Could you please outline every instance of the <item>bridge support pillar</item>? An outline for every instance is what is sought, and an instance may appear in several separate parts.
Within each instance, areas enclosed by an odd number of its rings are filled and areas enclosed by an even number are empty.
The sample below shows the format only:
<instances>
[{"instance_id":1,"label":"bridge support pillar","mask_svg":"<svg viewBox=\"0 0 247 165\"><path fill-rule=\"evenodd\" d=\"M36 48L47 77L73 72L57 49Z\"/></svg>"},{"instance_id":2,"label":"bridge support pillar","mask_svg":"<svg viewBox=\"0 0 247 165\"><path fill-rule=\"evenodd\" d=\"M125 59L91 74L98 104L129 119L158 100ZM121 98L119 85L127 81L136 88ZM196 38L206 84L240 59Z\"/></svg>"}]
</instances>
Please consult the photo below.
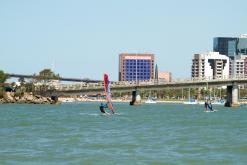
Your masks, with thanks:
<instances>
[{"instance_id":1,"label":"bridge support pillar","mask_svg":"<svg viewBox=\"0 0 247 165\"><path fill-rule=\"evenodd\" d=\"M133 92L132 90L132 99L130 103L130 105L140 105L141 103L141 98L138 90L136 88Z\"/></svg>"},{"instance_id":2,"label":"bridge support pillar","mask_svg":"<svg viewBox=\"0 0 247 165\"><path fill-rule=\"evenodd\" d=\"M201 96L201 92L202 88L198 88L197 93L197 99L198 101L201 100L202 94Z\"/></svg>"},{"instance_id":3,"label":"bridge support pillar","mask_svg":"<svg viewBox=\"0 0 247 165\"><path fill-rule=\"evenodd\" d=\"M238 85L234 84L231 86L227 86L227 99L225 105L227 107L239 107L240 105L238 101Z\"/></svg>"}]
</instances>

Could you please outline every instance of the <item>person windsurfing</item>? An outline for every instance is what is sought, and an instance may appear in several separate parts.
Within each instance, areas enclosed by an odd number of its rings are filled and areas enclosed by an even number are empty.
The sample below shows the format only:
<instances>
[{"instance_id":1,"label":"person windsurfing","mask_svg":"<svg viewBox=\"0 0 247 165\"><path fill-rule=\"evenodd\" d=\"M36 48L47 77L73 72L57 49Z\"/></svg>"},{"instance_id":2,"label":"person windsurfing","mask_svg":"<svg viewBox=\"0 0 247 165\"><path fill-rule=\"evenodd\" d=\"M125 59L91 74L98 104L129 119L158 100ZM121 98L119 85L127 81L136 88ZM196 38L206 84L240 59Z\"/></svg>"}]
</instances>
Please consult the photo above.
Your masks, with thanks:
<instances>
[{"instance_id":1,"label":"person windsurfing","mask_svg":"<svg viewBox=\"0 0 247 165\"><path fill-rule=\"evenodd\" d=\"M99 109L100 107L100 110L102 113L106 113L105 108L108 108L108 105L103 103L101 103Z\"/></svg>"},{"instance_id":2,"label":"person windsurfing","mask_svg":"<svg viewBox=\"0 0 247 165\"><path fill-rule=\"evenodd\" d=\"M212 105L211 100L208 105L208 107L210 111L214 111Z\"/></svg>"},{"instance_id":3,"label":"person windsurfing","mask_svg":"<svg viewBox=\"0 0 247 165\"><path fill-rule=\"evenodd\" d=\"M208 109L208 100L206 100L204 104L205 108L205 111L209 110Z\"/></svg>"},{"instance_id":4,"label":"person windsurfing","mask_svg":"<svg viewBox=\"0 0 247 165\"><path fill-rule=\"evenodd\" d=\"M108 108L110 110L111 114L114 114L115 113L113 107L112 102L111 104L111 99L110 86L110 82L108 78L108 75L106 74L104 74L104 88L105 96L107 103L101 103L99 108L102 113L107 113L105 110L105 108Z\"/></svg>"}]
</instances>

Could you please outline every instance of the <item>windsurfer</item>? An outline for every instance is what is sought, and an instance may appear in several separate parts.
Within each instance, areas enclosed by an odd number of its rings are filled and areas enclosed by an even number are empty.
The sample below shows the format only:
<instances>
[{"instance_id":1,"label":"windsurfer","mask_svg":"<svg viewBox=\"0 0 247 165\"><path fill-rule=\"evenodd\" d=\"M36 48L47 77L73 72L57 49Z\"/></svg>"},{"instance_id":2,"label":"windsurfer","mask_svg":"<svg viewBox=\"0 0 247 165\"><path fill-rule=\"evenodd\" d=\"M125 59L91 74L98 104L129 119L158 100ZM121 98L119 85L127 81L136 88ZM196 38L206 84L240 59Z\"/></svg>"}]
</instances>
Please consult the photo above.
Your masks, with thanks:
<instances>
[{"instance_id":1,"label":"windsurfer","mask_svg":"<svg viewBox=\"0 0 247 165\"><path fill-rule=\"evenodd\" d=\"M211 110L209 111L213 111L213 109L211 101L210 101L208 105L208 108Z\"/></svg>"},{"instance_id":2,"label":"windsurfer","mask_svg":"<svg viewBox=\"0 0 247 165\"><path fill-rule=\"evenodd\" d=\"M205 111L210 111L214 111L212 105L211 101L206 100L204 106L205 104ZM208 110L208 109L209 109L210 110Z\"/></svg>"},{"instance_id":3,"label":"windsurfer","mask_svg":"<svg viewBox=\"0 0 247 165\"><path fill-rule=\"evenodd\" d=\"M106 74L104 74L104 90L105 98L107 103L101 103L99 108L102 113L107 114L114 114L114 111L113 106L111 100L110 84L110 82L108 78L108 75ZM105 109L106 108L110 110L110 113L106 112Z\"/></svg>"},{"instance_id":4,"label":"windsurfer","mask_svg":"<svg viewBox=\"0 0 247 165\"><path fill-rule=\"evenodd\" d=\"M207 112L208 106L208 100L206 100L204 106L205 104L205 109Z\"/></svg>"},{"instance_id":5,"label":"windsurfer","mask_svg":"<svg viewBox=\"0 0 247 165\"><path fill-rule=\"evenodd\" d=\"M101 103L99 108L102 113L106 113L105 110L105 108L108 108L108 105L103 103Z\"/></svg>"}]
</instances>

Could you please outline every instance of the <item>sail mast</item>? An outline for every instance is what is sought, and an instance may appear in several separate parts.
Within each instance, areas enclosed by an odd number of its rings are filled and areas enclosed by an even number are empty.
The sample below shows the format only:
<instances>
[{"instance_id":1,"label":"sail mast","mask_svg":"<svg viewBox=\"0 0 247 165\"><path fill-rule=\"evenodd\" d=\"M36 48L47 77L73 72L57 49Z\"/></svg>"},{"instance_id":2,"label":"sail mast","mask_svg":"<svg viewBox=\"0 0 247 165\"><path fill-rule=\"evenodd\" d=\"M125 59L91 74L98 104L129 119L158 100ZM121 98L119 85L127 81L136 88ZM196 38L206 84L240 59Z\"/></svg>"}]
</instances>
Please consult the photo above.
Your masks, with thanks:
<instances>
[{"instance_id":1,"label":"sail mast","mask_svg":"<svg viewBox=\"0 0 247 165\"><path fill-rule=\"evenodd\" d=\"M113 114L114 112L111 100L110 86L110 82L108 78L108 75L106 74L104 74L104 87L105 95L108 105L109 108L112 112Z\"/></svg>"}]
</instances>

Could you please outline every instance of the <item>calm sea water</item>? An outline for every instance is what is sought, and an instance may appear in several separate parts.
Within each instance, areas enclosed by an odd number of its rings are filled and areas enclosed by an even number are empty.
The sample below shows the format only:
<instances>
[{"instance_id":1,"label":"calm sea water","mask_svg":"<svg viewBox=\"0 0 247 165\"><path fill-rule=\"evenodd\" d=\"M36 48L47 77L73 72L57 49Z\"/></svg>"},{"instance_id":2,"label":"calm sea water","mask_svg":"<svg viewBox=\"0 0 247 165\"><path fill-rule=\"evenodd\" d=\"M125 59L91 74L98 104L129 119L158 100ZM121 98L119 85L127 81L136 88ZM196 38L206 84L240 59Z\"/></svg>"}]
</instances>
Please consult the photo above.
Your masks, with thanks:
<instances>
[{"instance_id":1,"label":"calm sea water","mask_svg":"<svg viewBox=\"0 0 247 165\"><path fill-rule=\"evenodd\" d=\"M215 164L219 165L234 164L247 164L247 107L241 107L237 109L224 108L220 106L214 107L219 111L212 113L205 113L202 106L166 104L146 105L132 107L127 104L114 103L115 108L120 115L116 115L109 117L100 114L98 108L98 103L82 103L78 104L48 105L0 105L0 164L16 164L20 165L51 164L73 164L112 165L121 164L125 165L134 164L140 165L145 164L157 165L164 164Z\"/></svg>"}]
</instances>

